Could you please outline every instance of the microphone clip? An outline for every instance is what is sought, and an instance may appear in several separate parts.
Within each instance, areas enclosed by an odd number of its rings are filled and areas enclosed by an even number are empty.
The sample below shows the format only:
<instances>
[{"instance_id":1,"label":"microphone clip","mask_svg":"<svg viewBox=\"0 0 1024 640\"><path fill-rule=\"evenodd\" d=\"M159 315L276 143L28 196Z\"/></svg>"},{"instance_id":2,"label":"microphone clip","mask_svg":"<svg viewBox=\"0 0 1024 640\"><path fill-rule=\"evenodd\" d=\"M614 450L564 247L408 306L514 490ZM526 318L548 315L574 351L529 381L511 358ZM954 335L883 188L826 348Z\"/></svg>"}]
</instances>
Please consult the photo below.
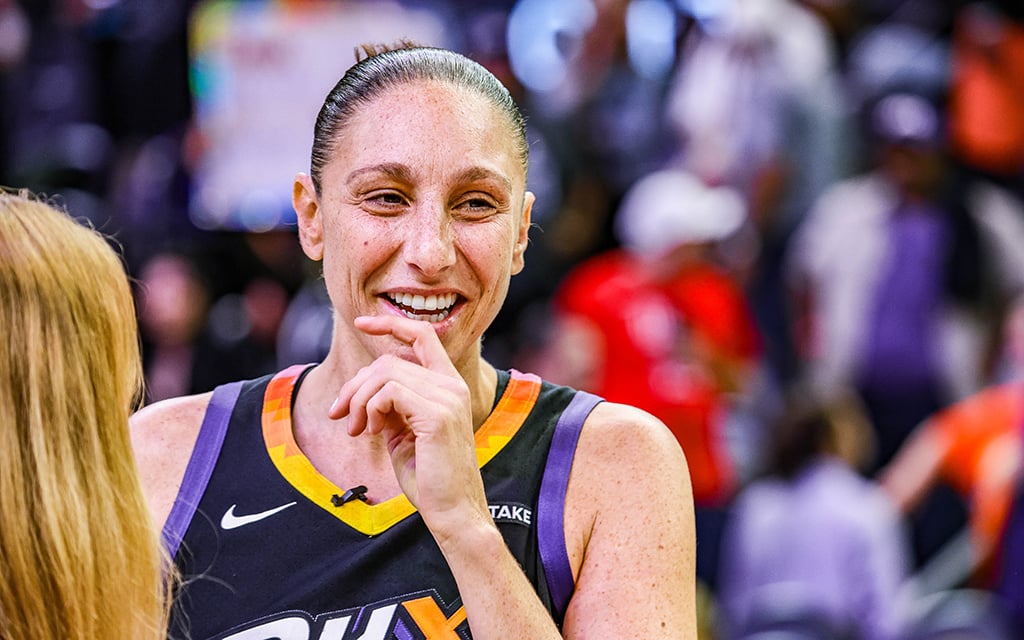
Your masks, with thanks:
<instances>
[{"instance_id":1,"label":"microphone clip","mask_svg":"<svg viewBox=\"0 0 1024 640\"><path fill-rule=\"evenodd\" d=\"M347 503L357 499L363 502L367 502L366 494L368 490L365 485L359 485L345 491L341 496L334 494L331 499L332 504L336 507L342 506Z\"/></svg>"}]
</instances>

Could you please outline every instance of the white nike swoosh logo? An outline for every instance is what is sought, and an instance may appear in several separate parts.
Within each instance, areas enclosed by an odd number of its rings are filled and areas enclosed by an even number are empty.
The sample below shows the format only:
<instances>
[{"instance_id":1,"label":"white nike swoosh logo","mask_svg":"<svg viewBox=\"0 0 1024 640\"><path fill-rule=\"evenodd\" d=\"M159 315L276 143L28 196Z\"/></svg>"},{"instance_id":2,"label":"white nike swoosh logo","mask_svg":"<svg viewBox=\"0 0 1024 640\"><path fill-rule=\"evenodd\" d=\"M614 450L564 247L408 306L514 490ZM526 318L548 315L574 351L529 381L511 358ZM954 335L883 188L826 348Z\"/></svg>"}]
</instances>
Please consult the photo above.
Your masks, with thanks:
<instances>
[{"instance_id":1,"label":"white nike swoosh logo","mask_svg":"<svg viewBox=\"0 0 1024 640\"><path fill-rule=\"evenodd\" d=\"M277 507L260 512L247 515L236 515L235 510L237 506L233 504L224 514L221 521L221 525L222 529L229 530L253 523L266 518L297 504L296 502L292 502Z\"/></svg>"}]
</instances>

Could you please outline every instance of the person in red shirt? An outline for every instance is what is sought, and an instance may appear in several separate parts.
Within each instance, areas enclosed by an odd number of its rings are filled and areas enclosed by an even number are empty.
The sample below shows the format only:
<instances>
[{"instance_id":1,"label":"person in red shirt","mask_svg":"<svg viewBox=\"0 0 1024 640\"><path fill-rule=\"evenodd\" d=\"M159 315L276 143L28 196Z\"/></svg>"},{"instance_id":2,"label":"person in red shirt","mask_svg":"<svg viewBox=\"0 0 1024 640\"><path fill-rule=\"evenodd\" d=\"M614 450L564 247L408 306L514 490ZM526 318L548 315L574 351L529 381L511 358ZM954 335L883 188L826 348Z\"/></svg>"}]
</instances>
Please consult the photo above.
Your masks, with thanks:
<instances>
[{"instance_id":1,"label":"person in red shirt","mask_svg":"<svg viewBox=\"0 0 1024 640\"><path fill-rule=\"evenodd\" d=\"M556 322L549 356L550 376L612 400L627 401L654 413L670 427L686 454L692 477L695 502L700 506L722 506L739 483L723 433L730 395L744 388L760 356L760 337L738 280L713 260L712 246L737 231L746 216L741 198L729 188L711 188L687 172L663 169L644 177L630 188L616 216L617 234L622 246L597 255L577 265L561 282L553 302Z\"/></svg>"}]
</instances>

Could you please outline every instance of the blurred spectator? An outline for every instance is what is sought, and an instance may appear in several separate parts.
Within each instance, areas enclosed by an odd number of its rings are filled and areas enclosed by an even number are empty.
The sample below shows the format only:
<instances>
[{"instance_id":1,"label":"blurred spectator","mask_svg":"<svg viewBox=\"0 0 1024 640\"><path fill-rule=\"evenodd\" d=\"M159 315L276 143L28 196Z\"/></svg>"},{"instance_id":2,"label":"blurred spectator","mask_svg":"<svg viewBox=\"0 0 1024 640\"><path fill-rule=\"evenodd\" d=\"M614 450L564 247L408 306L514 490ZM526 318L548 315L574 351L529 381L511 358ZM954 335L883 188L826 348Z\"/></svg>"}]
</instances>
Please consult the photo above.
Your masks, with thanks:
<instances>
[{"instance_id":1,"label":"blurred spectator","mask_svg":"<svg viewBox=\"0 0 1024 640\"><path fill-rule=\"evenodd\" d=\"M672 169L648 174L628 190L617 216L617 230L624 247L603 252L579 264L562 282L552 304L556 315L549 319L550 352L539 368L552 380L581 387L612 401L626 399L661 418L675 434L687 456L698 511L699 577L713 584L716 510L727 501L739 482L726 432L734 399L749 393L760 359L760 338L739 284L714 261L714 245L734 232L744 220L742 200L731 189L706 187L693 175Z\"/></svg>"},{"instance_id":2,"label":"blurred spectator","mask_svg":"<svg viewBox=\"0 0 1024 640\"><path fill-rule=\"evenodd\" d=\"M724 394L742 390L758 361L760 342L739 286L711 259L713 243L735 231L744 216L739 196L728 190L706 188L691 174L668 169L647 175L629 190L619 211L617 230L625 248L610 250L581 263L563 280L553 303L556 314L552 335L551 376L559 382L577 384L610 400L627 398L659 416L673 429L687 454L699 504L720 504L729 496L735 480L721 436Z\"/></svg>"},{"instance_id":3,"label":"blurred spectator","mask_svg":"<svg viewBox=\"0 0 1024 640\"><path fill-rule=\"evenodd\" d=\"M854 386L864 399L880 446L872 469L887 463L914 426L946 404L979 389L987 379L988 353L998 331L1003 307L1021 287L1024 276L1024 209L1009 193L987 183L963 179L950 164L943 132L944 123L936 102L916 93L894 93L883 96L867 113L877 162L868 172L833 184L821 197L798 230L788 256L788 275L800 321L795 326L809 375L821 390L845 385Z\"/></svg>"},{"instance_id":4,"label":"blurred spectator","mask_svg":"<svg viewBox=\"0 0 1024 640\"><path fill-rule=\"evenodd\" d=\"M1016 15L1010 15L1011 3L969 2L957 13L952 52L951 118L951 140L955 154L974 169L1011 186L1020 194L1024 194L1024 111L1021 106L1024 95L1024 24L1020 7L1015 8Z\"/></svg>"},{"instance_id":5,"label":"blurred spectator","mask_svg":"<svg viewBox=\"0 0 1024 640\"><path fill-rule=\"evenodd\" d=\"M256 377L275 369L277 332L287 304L287 295L279 284L268 278L254 278L241 293L227 293L215 299L204 266L186 252L164 251L154 255L144 263L139 273L139 315L142 338L147 403L170 397L212 390L218 384L235 379Z\"/></svg>"},{"instance_id":6,"label":"blurred spectator","mask_svg":"<svg viewBox=\"0 0 1024 640\"><path fill-rule=\"evenodd\" d=\"M665 96L675 56L675 15L665 3L622 0L601 0L595 3L598 11L594 24L584 38L578 81L581 92L578 104L560 119L568 128L573 155L578 164L573 168L584 177L591 176L599 180L609 193L610 212L613 216L624 192L641 177L661 166L676 149L665 120ZM660 46L667 50L660 64L648 63L642 53ZM644 41L643 35L666 32L661 41ZM653 5L663 6L664 11L655 11ZM649 7L646 14L640 10L643 5Z\"/></svg>"},{"instance_id":7,"label":"blurred spectator","mask_svg":"<svg viewBox=\"0 0 1024 640\"><path fill-rule=\"evenodd\" d=\"M834 45L826 27L815 14L792 0L739 0L724 5L718 17L688 34L669 96L669 117L681 140L684 167L712 183L725 183L739 190L750 203L750 214L761 229L791 225L804 214L801 205L836 177L835 138L831 138L839 107Z\"/></svg>"},{"instance_id":8,"label":"blurred spectator","mask_svg":"<svg viewBox=\"0 0 1024 640\"><path fill-rule=\"evenodd\" d=\"M910 89L920 92L939 92L950 83L950 45L948 37L943 30L931 25L921 25L922 13L915 17L900 11L901 18L865 24L851 41L846 68L843 78L843 91L848 101L849 116L854 119L868 107L871 100L888 92ZM864 161L863 155L870 154L870 145L859 136L851 136L851 160L856 166ZM943 21L937 16L931 16L930 21Z\"/></svg>"},{"instance_id":9,"label":"blurred spectator","mask_svg":"<svg viewBox=\"0 0 1024 640\"><path fill-rule=\"evenodd\" d=\"M948 576L943 583L933 587L947 589L969 584L974 587L991 588L993 584L993 566L1015 491L1017 479L1024 468L1024 377L1014 381L987 388L931 416L919 425L892 461L880 474L881 483L902 513L912 513L938 483L944 483L953 488L969 505L969 545L956 556L938 555L935 561L945 561L947 566L932 568L933 574Z\"/></svg>"},{"instance_id":10,"label":"blurred spectator","mask_svg":"<svg viewBox=\"0 0 1024 640\"><path fill-rule=\"evenodd\" d=\"M766 341L768 359L779 378L791 378L796 368L785 306L778 303L783 298L779 264L790 234L820 191L841 174L843 146L841 96L832 34L817 15L793 0L737 0L719 5L719 12L686 34L667 102L668 119L678 136L680 165L712 184L723 184L738 190L747 202L754 241L737 247L732 258L744 270L746 290Z\"/></svg>"},{"instance_id":11,"label":"blurred spectator","mask_svg":"<svg viewBox=\"0 0 1024 640\"><path fill-rule=\"evenodd\" d=\"M774 440L766 476L747 485L735 499L723 536L719 582L719 614L723 640L762 637L754 634L776 629L815 631L807 637L823 639L857 638L862 640L901 639L908 620L911 595L905 590L910 568L908 543L898 515L881 489L858 473L869 459L871 435L867 417L854 393L837 393L834 397L818 403L815 392L795 389L773 430Z\"/></svg>"},{"instance_id":12,"label":"blurred spectator","mask_svg":"<svg viewBox=\"0 0 1024 640\"><path fill-rule=\"evenodd\" d=\"M205 329L209 309L212 302L209 289L198 269L186 256L167 253L155 255L144 264L139 275L140 305L139 317L143 339L147 401L151 402L194 392L193 379L195 344Z\"/></svg>"}]
</instances>

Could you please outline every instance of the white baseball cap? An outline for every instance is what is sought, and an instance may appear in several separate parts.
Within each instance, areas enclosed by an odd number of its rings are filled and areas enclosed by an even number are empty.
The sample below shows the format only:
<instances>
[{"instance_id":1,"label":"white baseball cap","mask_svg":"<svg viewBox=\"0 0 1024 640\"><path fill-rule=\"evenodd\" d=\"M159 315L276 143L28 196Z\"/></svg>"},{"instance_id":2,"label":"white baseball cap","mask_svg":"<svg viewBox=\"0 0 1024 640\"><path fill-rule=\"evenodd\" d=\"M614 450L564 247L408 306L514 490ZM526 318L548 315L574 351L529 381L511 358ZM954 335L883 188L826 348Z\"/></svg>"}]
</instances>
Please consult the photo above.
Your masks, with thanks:
<instances>
[{"instance_id":1,"label":"white baseball cap","mask_svg":"<svg viewBox=\"0 0 1024 640\"><path fill-rule=\"evenodd\" d=\"M736 190L726 186L710 187L692 173L676 169L654 171L641 178L632 185L625 195L616 216L615 230L620 243L629 250L645 254L661 254L681 244L711 242L726 238L738 229L746 217L746 208L742 198Z\"/></svg>"}]
</instances>

